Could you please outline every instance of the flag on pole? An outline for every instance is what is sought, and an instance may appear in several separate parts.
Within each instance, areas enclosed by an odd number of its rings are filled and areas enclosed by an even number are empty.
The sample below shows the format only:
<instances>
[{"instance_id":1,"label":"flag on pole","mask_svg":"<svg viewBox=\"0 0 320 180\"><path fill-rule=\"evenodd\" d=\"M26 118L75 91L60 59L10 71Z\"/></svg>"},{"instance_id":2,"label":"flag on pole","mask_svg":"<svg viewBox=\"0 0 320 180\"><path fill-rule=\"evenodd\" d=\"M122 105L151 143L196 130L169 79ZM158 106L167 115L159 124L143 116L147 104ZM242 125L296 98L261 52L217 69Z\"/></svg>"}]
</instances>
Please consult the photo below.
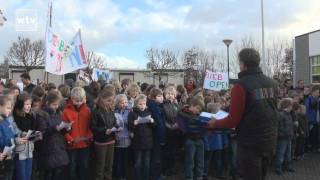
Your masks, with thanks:
<instances>
[{"instance_id":1,"label":"flag on pole","mask_svg":"<svg viewBox=\"0 0 320 180\"><path fill-rule=\"evenodd\" d=\"M46 40L46 60L45 67L46 71L57 75L61 75L69 73L74 71L80 69L87 67L87 62L85 59L81 38L80 31L77 33L70 44L61 38L49 28L47 31Z\"/></svg>"}]
</instances>

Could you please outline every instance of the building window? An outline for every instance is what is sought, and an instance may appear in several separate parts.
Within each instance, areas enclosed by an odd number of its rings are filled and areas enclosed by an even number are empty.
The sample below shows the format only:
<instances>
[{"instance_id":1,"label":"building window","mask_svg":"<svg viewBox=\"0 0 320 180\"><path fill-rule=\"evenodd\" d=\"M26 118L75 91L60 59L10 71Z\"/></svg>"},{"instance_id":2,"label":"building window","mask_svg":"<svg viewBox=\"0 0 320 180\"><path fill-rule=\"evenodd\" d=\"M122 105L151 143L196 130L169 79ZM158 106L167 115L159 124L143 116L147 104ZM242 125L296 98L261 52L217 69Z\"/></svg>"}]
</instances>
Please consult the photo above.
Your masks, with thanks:
<instances>
[{"instance_id":1,"label":"building window","mask_svg":"<svg viewBox=\"0 0 320 180\"><path fill-rule=\"evenodd\" d=\"M316 56L310 57L311 63L311 80L312 84L320 84L320 55L318 56Z\"/></svg>"}]
</instances>

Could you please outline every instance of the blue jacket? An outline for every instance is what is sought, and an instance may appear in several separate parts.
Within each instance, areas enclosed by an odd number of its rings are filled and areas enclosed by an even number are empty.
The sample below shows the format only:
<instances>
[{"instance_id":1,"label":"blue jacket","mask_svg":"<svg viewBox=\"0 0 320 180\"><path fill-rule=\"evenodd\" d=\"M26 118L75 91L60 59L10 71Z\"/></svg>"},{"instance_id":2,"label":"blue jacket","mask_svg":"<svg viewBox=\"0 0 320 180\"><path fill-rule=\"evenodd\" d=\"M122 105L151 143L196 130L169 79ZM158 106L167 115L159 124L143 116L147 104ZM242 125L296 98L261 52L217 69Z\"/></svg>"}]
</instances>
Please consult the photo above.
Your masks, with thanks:
<instances>
[{"instance_id":1,"label":"blue jacket","mask_svg":"<svg viewBox=\"0 0 320 180\"><path fill-rule=\"evenodd\" d=\"M155 121L156 126L155 127L155 134L154 132L155 143L157 142L160 144L165 144L166 131L165 122L164 114L163 113L160 106L153 100L148 100L147 105L148 105L148 109L151 111L152 117Z\"/></svg>"},{"instance_id":2,"label":"blue jacket","mask_svg":"<svg viewBox=\"0 0 320 180\"><path fill-rule=\"evenodd\" d=\"M317 113L319 110L319 101L317 99L310 95L305 101L306 111L306 115L308 119L309 124L318 124L317 119Z\"/></svg>"},{"instance_id":3,"label":"blue jacket","mask_svg":"<svg viewBox=\"0 0 320 180\"><path fill-rule=\"evenodd\" d=\"M222 150L228 146L229 140L227 134L223 133L206 133L206 135L204 137L204 144L205 150L210 151Z\"/></svg>"},{"instance_id":4,"label":"blue jacket","mask_svg":"<svg viewBox=\"0 0 320 180\"><path fill-rule=\"evenodd\" d=\"M5 146L11 146L11 139L13 139L17 136L16 135L14 132L12 125L9 121L9 118L7 117L2 117L1 116L2 120L0 120L0 150L2 151Z\"/></svg>"}]
</instances>

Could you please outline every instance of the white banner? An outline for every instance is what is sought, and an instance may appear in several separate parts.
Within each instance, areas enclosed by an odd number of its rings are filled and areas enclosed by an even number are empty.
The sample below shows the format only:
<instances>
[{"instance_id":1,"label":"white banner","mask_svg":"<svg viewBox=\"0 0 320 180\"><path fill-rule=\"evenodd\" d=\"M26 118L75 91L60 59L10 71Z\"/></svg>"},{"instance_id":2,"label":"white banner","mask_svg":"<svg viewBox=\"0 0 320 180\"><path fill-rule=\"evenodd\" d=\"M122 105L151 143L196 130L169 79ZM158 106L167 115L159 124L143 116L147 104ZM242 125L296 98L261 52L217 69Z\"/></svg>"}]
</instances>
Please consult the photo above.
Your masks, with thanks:
<instances>
[{"instance_id":1,"label":"white banner","mask_svg":"<svg viewBox=\"0 0 320 180\"><path fill-rule=\"evenodd\" d=\"M86 62L82 45L80 32L78 32L71 43L71 44L67 43L66 41L62 39L55 33L50 29L48 28L46 38L46 58L45 67L46 71L57 75L61 75L69 73L74 71L80 69L87 67L87 62Z\"/></svg>"},{"instance_id":2,"label":"white banner","mask_svg":"<svg viewBox=\"0 0 320 180\"><path fill-rule=\"evenodd\" d=\"M204 85L203 88L206 89L217 91L224 90L229 88L229 80L228 75L227 73L217 72L212 72L207 70L206 72L206 76L204 81Z\"/></svg>"}]
</instances>

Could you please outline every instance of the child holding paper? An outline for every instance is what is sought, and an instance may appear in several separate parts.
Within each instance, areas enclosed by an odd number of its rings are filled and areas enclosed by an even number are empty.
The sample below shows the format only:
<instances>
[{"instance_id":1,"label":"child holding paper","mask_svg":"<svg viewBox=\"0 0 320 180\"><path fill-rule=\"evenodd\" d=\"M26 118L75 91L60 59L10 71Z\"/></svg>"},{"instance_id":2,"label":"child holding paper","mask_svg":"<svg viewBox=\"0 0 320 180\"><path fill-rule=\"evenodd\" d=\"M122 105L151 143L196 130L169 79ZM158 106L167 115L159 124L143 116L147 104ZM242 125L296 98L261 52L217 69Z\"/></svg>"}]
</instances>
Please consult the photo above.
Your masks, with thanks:
<instances>
[{"instance_id":1,"label":"child holding paper","mask_svg":"<svg viewBox=\"0 0 320 180\"><path fill-rule=\"evenodd\" d=\"M205 153L204 172L203 180L207 180L208 179L208 175L210 163L212 159L214 160L215 176L218 178L223 178L222 173L223 175L223 150L227 145L228 142L227 135L223 133L207 132L205 136L204 137ZM210 113L214 114L218 113L221 109L221 104L217 103L208 103L207 106L207 112Z\"/></svg>"},{"instance_id":2,"label":"child holding paper","mask_svg":"<svg viewBox=\"0 0 320 180\"><path fill-rule=\"evenodd\" d=\"M122 179L126 179L127 173L126 171L128 162L128 153L131 142L129 135L128 126L128 116L130 112L128 108L128 103L127 96L124 94L120 94L116 96L115 101L116 106L115 113L116 121L120 131L116 132L116 143L114 159L114 173L116 178Z\"/></svg>"},{"instance_id":3,"label":"child holding paper","mask_svg":"<svg viewBox=\"0 0 320 180\"><path fill-rule=\"evenodd\" d=\"M41 165L44 170L44 178L47 180L59 180L64 179L63 172L64 167L69 164L69 160L68 155L66 150L66 146L63 135L67 130L72 127L63 126L63 122L61 118L61 112L59 111L60 103L62 98L59 92L55 91L50 91L46 97L45 104L44 112L46 112L43 120L45 123L45 130L43 135L44 137L42 142L40 146L40 156L42 164Z\"/></svg>"},{"instance_id":4,"label":"child holding paper","mask_svg":"<svg viewBox=\"0 0 320 180\"><path fill-rule=\"evenodd\" d=\"M135 100L135 106L132 112L129 113L128 118L128 126L131 133L132 141L132 145L134 152L134 157L135 163L134 165L135 179L140 180L149 180L151 151L153 144L153 131L154 121L151 117L151 112L147 108L146 103L148 98L144 95L139 95Z\"/></svg>"},{"instance_id":5,"label":"child holding paper","mask_svg":"<svg viewBox=\"0 0 320 180\"><path fill-rule=\"evenodd\" d=\"M66 133L64 137L67 142L67 147L70 161L70 165L69 174L71 180L77 179L84 180L89 179L89 157L90 153L89 149L92 139L92 133L90 129L91 113L89 108L86 104L86 95L84 89L80 87L74 87L71 92L71 98L72 102L68 103L65 108L62 114L62 118L64 122L68 123L72 123L71 130Z\"/></svg>"},{"instance_id":6,"label":"child holding paper","mask_svg":"<svg viewBox=\"0 0 320 180\"><path fill-rule=\"evenodd\" d=\"M115 132L118 128L117 127L116 120L114 112L114 92L104 89L99 93L97 103L97 107L93 110L92 117L91 127L94 137L94 142L96 162L96 166L95 179L98 180L112 180L112 171L114 154L115 136Z\"/></svg>"},{"instance_id":7,"label":"child holding paper","mask_svg":"<svg viewBox=\"0 0 320 180\"><path fill-rule=\"evenodd\" d=\"M189 106L184 107L179 113L177 119L178 125L184 135L185 139L185 150L184 175L186 180L190 180L197 179L203 179L204 161L204 156L203 127L200 127L199 118L199 114L204 108L204 101L200 98L191 98L189 102Z\"/></svg>"},{"instance_id":8,"label":"child holding paper","mask_svg":"<svg viewBox=\"0 0 320 180\"><path fill-rule=\"evenodd\" d=\"M0 164L3 165L0 169L0 179L8 180L12 180L14 165L13 160L13 156L12 152L15 145L13 140L15 139L16 143L20 143L22 144L27 142L26 138L18 138L17 135L13 129L12 125L9 121L8 117L10 116L12 109L12 101L9 97L5 96L0 96L0 115L1 113L0 120L0 152L1 150L0 157Z\"/></svg>"},{"instance_id":9,"label":"child holding paper","mask_svg":"<svg viewBox=\"0 0 320 180\"><path fill-rule=\"evenodd\" d=\"M37 136L31 137L33 132L37 131L39 125L36 119L34 114L31 109L31 98L28 93L23 92L18 96L14 107L13 116L18 128L22 133L20 135L28 140L23 144L17 144L15 150L16 154L15 159L15 171L16 179L23 180L29 180L31 179L33 159L34 143L35 138L39 138Z\"/></svg>"}]
</instances>

